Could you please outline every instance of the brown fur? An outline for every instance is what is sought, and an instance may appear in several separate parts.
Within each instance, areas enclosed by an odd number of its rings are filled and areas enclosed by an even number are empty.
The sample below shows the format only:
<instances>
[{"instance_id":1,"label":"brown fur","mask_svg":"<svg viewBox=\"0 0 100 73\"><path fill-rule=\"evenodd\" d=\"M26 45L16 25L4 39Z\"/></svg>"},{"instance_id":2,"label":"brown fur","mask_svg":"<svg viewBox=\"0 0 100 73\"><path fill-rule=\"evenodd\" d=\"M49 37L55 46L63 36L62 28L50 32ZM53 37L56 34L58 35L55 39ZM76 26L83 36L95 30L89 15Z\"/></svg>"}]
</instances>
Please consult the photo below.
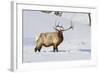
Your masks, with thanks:
<instances>
[{"instance_id":1,"label":"brown fur","mask_svg":"<svg viewBox=\"0 0 100 73\"><path fill-rule=\"evenodd\" d=\"M53 46L54 50L52 50L55 51L55 50L58 51L57 49L59 44L63 41L63 35L62 31L57 31L59 32L51 32L45 33L41 33L37 41L36 40L36 44L35 53L38 49L39 52L41 50L42 46L48 47Z\"/></svg>"}]
</instances>

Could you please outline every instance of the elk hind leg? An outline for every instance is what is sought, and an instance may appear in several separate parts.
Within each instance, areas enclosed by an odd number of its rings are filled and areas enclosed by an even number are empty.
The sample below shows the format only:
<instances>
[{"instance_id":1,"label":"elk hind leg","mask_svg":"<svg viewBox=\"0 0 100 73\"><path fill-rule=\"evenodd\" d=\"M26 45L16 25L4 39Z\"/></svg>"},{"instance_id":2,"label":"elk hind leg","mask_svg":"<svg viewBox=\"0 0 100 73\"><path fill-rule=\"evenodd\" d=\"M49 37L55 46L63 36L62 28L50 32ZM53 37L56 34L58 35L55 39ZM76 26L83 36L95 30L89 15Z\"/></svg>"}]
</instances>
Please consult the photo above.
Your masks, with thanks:
<instances>
[{"instance_id":1,"label":"elk hind leg","mask_svg":"<svg viewBox=\"0 0 100 73\"><path fill-rule=\"evenodd\" d=\"M35 48L35 52L38 52L36 51L40 52L41 50L41 48Z\"/></svg>"},{"instance_id":2,"label":"elk hind leg","mask_svg":"<svg viewBox=\"0 0 100 73\"><path fill-rule=\"evenodd\" d=\"M35 52L39 51L37 50L39 49L35 48Z\"/></svg>"},{"instance_id":3,"label":"elk hind leg","mask_svg":"<svg viewBox=\"0 0 100 73\"><path fill-rule=\"evenodd\" d=\"M38 52L36 51L40 52L42 47L43 46L40 46L35 48L35 52Z\"/></svg>"}]
</instances>

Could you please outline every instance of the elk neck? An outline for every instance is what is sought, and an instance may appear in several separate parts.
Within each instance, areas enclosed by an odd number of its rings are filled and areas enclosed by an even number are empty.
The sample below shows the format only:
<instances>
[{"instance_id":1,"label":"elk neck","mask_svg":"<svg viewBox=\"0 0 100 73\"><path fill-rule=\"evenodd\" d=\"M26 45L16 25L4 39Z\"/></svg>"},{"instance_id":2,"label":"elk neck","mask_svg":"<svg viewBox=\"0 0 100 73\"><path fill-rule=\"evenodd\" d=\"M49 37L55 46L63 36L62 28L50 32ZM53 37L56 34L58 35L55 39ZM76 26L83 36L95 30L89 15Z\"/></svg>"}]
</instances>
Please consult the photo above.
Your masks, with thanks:
<instances>
[{"instance_id":1,"label":"elk neck","mask_svg":"<svg viewBox=\"0 0 100 73\"><path fill-rule=\"evenodd\" d=\"M61 38L59 39L63 41L63 32L62 31L58 31L58 36Z\"/></svg>"}]
</instances>

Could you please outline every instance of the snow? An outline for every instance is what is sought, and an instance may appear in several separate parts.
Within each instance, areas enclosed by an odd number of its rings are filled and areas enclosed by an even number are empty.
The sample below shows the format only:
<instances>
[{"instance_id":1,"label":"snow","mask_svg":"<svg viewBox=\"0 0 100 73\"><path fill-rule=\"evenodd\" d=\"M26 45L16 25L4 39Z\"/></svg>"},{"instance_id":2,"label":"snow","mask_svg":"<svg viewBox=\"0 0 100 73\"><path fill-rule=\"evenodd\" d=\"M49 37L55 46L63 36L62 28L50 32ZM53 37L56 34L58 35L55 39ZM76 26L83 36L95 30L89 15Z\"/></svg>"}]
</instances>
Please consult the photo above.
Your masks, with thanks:
<instances>
[{"instance_id":1,"label":"snow","mask_svg":"<svg viewBox=\"0 0 100 73\"><path fill-rule=\"evenodd\" d=\"M35 54L33 46L25 46L23 50L23 52L26 54L23 54L23 60L24 64L26 62L36 62L51 61L59 61L74 60L81 60L90 59L91 54L90 51L84 51L83 49L83 51L79 49L75 50L76 49L72 50L74 49L67 50L63 50L59 49L59 52L53 52L52 49L53 51L52 47L48 48L44 48L40 51L42 52L36 52Z\"/></svg>"},{"instance_id":2,"label":"snow","mask_svg":"<svg viewBox=\"0 0 100 73\"><path fill-rule=\"evenodd\" d=\"M54 31L51 26L50 23L53 25L55 25L52 23L56 21L53 20L55 20L55 16L53 15L46 14L46 16L44 13L44 15L39 12L34 12L33 10L33 12L25 14L24 19L23 19L25 24L24 25L23 43L23 63L37 62L56 61L65 61L80 60L84 60L91 59L91 27L89 25L88 18L87 14L79 14L71 13L73 14L65 13L64 14L60 22L62 23L63 27L68 27L70 23L70 21L68 21L68 19L71 20L72 15L76 15L73 18L73 28L74 26L73 30L69 30L64 32L63 34L64 38L64 41L58 46L58 50L60 51L56 52L53 52L53 47L42 47L41 52L34 52L35 44L35 39L37 35L35 35L39 33L37 32L54 32ZM38 14L35 17L31 15L28 14ZM66 22L68 24L63 24ZM39 27L41 25L44 27ZM37 21L32 21L35 20ZM42 18L43 17L45 18ZM39 21L41 22L38 22Z\"/></svg>"}]
</instances>

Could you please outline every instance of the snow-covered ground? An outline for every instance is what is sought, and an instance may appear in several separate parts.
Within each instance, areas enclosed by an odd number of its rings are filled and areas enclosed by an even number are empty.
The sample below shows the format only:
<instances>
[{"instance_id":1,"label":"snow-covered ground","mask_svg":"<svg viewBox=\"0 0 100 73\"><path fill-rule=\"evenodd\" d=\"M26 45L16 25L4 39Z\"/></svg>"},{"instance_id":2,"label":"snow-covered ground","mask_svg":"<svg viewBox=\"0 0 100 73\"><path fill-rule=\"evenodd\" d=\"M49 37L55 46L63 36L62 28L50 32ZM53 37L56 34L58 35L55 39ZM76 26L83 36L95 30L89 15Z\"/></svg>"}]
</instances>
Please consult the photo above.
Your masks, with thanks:
<instances>
[{"instance_id":1,"label":"snow-covered ground","mask_svg":"<svg viewBox=\"0 0 100 73\"><path fill-rule=\"evenodd\" d=\"M62 48L64 49L59 48L59 52L53 52L52 49L53 51L52 47L48 48L43 48L39 54L39 52L35 53L34 50L33 46L24 46L23 53L24 51L23 58L23 62L35 62L50 61L59 61L74 60L81 60L90 59L91 55L91 51L88 49L80 50L82 49L71 49L65 50L68 48Z\"/></svg>"}]
</instances>

